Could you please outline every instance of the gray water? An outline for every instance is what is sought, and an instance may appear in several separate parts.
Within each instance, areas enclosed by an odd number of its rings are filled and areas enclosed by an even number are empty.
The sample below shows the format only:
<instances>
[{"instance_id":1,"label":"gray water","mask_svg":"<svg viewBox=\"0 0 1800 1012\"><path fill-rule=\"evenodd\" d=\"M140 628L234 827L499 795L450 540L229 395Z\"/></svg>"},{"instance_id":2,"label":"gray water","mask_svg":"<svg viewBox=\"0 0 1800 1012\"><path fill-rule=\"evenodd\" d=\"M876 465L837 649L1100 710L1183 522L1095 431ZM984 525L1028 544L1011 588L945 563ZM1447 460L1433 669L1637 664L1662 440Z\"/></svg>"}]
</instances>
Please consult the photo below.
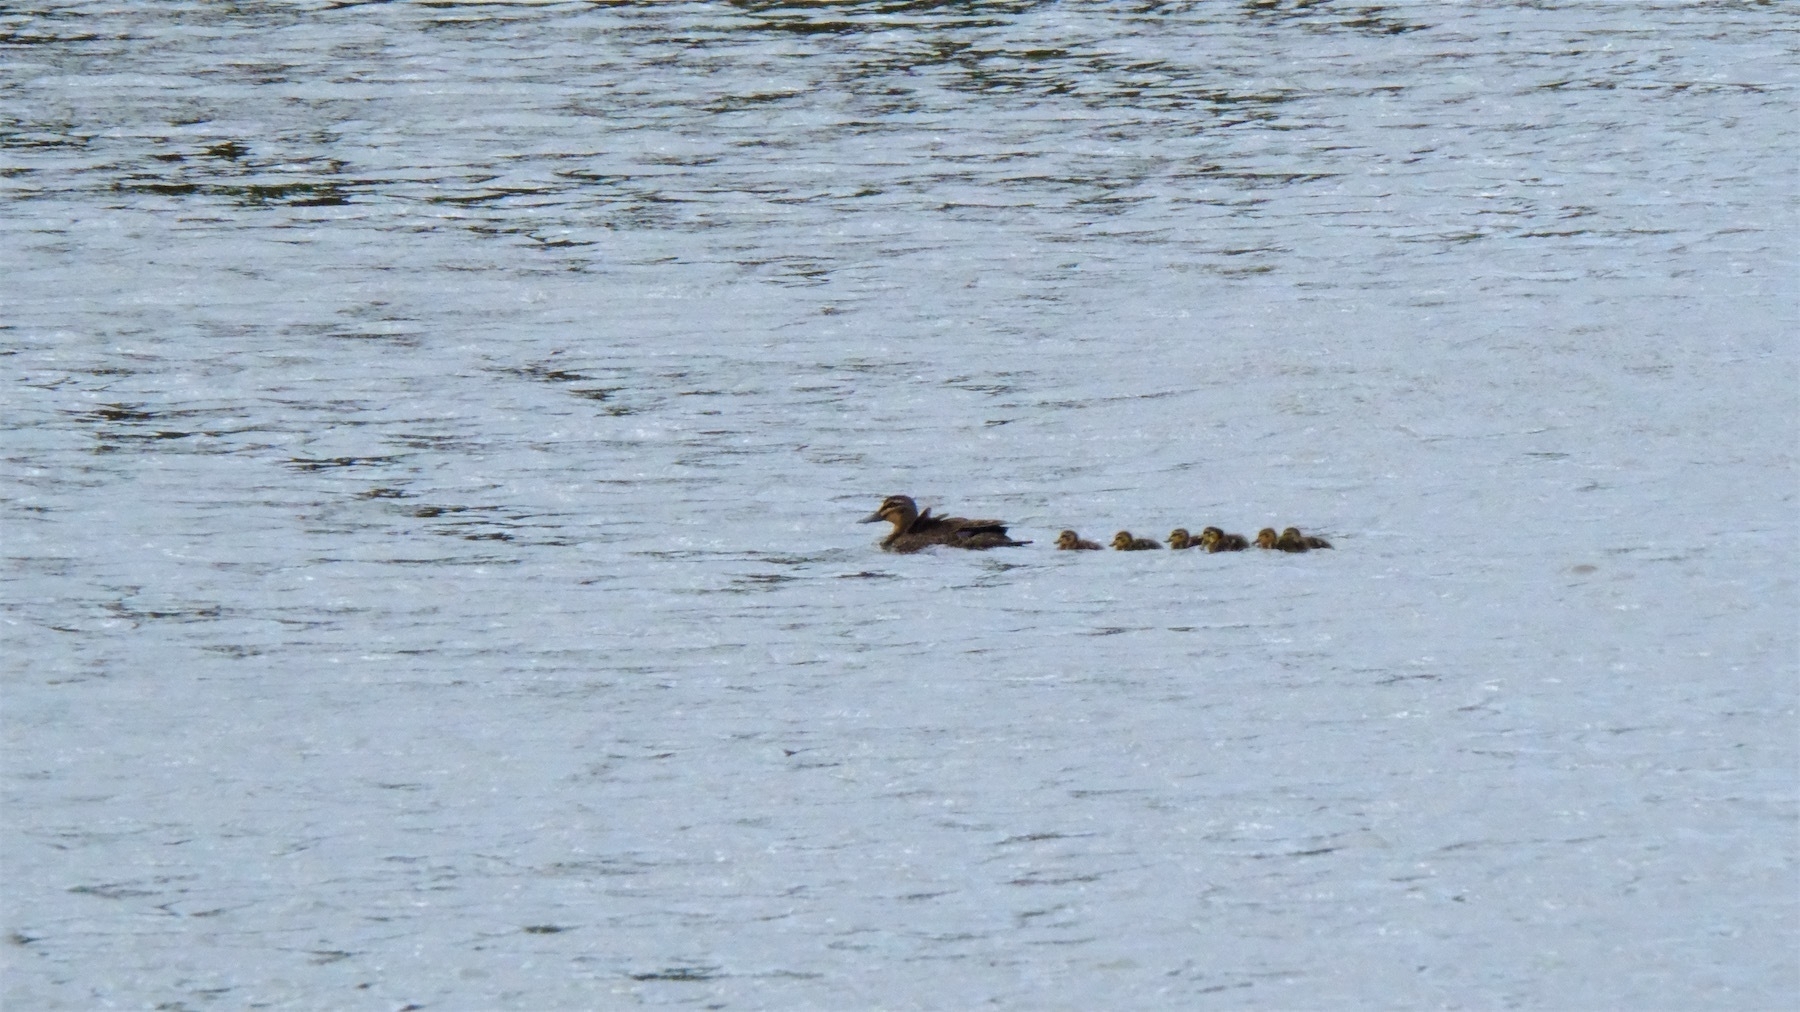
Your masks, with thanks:
<instances>
[{"instance_id":1,"label":"gray water","mask_svg":"<svg viewBox=\"0 0 1800 1012\"><path fill-rule=\"evenodd\" d=\"M1796 685L1800 673L1795 12L1777 3L1256 3L8 4L0 19L0 357L4 364L4 1003L15 1009L1043 1008L1780 1008L1800 989ZM890 556L860 518L895 491L947 512L1005 518L1028 548ZM1211 524L1242 532L1296 524L1336 543L1310 555L1053 552L1061 527L1098 539Z\"/></svg>"}]
</instances>

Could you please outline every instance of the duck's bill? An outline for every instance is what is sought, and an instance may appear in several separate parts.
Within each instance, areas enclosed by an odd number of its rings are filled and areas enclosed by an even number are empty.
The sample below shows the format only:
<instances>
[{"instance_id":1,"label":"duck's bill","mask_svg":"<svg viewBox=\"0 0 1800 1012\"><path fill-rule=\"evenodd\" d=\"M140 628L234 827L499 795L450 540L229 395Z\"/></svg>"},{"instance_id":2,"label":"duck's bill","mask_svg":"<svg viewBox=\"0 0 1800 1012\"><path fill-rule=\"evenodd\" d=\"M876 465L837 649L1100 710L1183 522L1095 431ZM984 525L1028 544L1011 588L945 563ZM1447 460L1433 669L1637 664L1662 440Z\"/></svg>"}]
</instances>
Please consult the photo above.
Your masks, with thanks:
<instances>
[{"instance_id":1,"label":"duck's bill","mask_svg":"<svg viewBox=\"0 0 1800 1012\"><path fill-rule=\"evenodd\" d=\"M881 522L884 518L878 511L858 521L858 523L870 523Z\"/></svg>"}]
</instances>

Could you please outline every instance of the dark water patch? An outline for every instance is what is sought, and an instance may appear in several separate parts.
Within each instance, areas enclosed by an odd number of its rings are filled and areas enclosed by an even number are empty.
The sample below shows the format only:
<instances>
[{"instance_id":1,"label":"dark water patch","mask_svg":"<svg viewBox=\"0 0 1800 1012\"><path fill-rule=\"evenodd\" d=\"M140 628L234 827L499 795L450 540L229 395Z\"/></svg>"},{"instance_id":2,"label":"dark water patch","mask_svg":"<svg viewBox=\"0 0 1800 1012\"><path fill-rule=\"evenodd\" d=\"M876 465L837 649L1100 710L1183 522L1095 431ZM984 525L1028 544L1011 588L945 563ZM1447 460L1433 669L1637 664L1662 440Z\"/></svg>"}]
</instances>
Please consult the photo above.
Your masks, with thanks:
<instances>
[{"instance_id":1,"label":"dark water patch","mask_svg":"<svg viewBox=\"0 0 1800 1012\"><path fill-rule=\"evenodd\" d=\"M741 260L739 266L750 276L768 278L780 283L806 287L820 286L829 282L832 266L804 256L788 256L761 260Z\"/></svg>"},{"instance_id":2,"label":"dark water patch","mask_svg":"<svg viewBox=\"0 0 1800 1012\"><path fill-rule=\"evenodd\" d=\"M571 926L548 924L537 924L535 925L526 925L521 929L524 933L544 935L555 934L573 930Z\"/></svg>"},{"instance_id":3,"label":"dark water patch","mask_svg":"<svg viewBox=\"0 0 1800 1012\"><path fill-rule=\"evenodd\" d=\"M423 199L430 204L470 207L499 204L513 197L528 196L544 196L558 191L543 187L509 187L505 188L489 188L475 193L457 194L430 194ZM477 222L466 222L466 226L474 231L488 234L531 235L530 228L501 228Z\"/></svg>"},{"instance_id":4,"label":"dark water patch","mask_svg":"<svg viewBox=\"0 0 1800 1012\"><path fill-rule=\"evenodd\" d=\"M156 890L142 889L122 883L76 886L65 890L71 894L93 896L100 898L116 900L158 895Z\"/></svg>"},{"instance_id":5,"label":"dark water patch","mask_svg":"<svg viewBox=\"0 0 1800 1012\"><path fill-rule=\"evenodd\" d=\"M775 565L794 566L807 566L842 559L846 553L836 550L808 554L775 553L754 551L742 553L741 558Z\"/></svg>"},{"instance_id":6,"label":"dark water patch","mask_svg":"<svg viewBox=\"0 0 1800 1012\"><path fill-rule=\"evenodd\" d=\"M995 846L1004 846L1060 840L1092 837L1098 834L1090 833L1067 834L1053 831L1018 835L1005 838L996 842Z\"/></svg>"},{"instance_id":7,"label":"dark water patch","mask_svg":"<svg viewBox=\"0 0 1800 1012\"><path fill-rule=\"evenodd\" d=\"M754 586L771 586L794 581L802 579L791 575L774 573L757 573L753 574L745 574L734 578L733 583Z\"/></svg>"},{"instance_id":8,"label":"dark water patch","mask_svg":"<svg viewBox=\"0 0 1800 1012\"><path fill-rule=\"evenodd\" d=\"M724 114L787 101L801 96L805 93L796 90L771 92L754 92L721 96L697 108L713 114ZM689 164L679 159L673 162L652 159L652 163L669 164Z\"/></svg>"},{"instance_id":9,"label":"dark water patch","mask_svg":"<svg viewBox=\"0 0 1800 1012\"><path fill-rule=\"evenodd\" d=\"M405 459L405 455L376 455L374 456L348 456L328 458L290 458L286 463L288 467L300 472L317 472L343 468L378 467L393 465Z\"/></svg>"},{"instance_id":10,"label":"dark water patch","mask_svg":"<svg viewBox=\"0 0 1800 1012\"><path fill-rule=\"evenodd\" d=\"M652 971L633 973L628 974L631 980L639 981L703 982L718 979L720 967L697 965L695 966L674 966Z\"/></svg>"},{"instance_id":11,"label":"dark water patch","mask_svg":"<svg viewBox=\"0 0 1800 1012\"><path fill-rule=\"evenodd\" d=\"M58 45L99 41L104 38L117 38L83 30L53 31L47 29L55 25L50 11L22 12L21 16L37 15L40 19L38 23L27 28L0 30L0 46L17 46Z\"/></svg>"},{"instance_id":12,"label":"dark water patch","mask_svg":"<svg viewBox=\"0 0 1800 1012\"><path fill-rule=\"evenodd\" d=\"M355 188L349 183L303 181L299 182L252 184L233 184L127 178L113 182L112 189L116 192L171 196L188 196L197 195L223 198L241 207L256 208L279 205L294 207L349 205Z\"/></svg>"},{"instance_id":13,"label":"dark water patch","mask_svg":"<svg viewBox=\"0 0 1800 1012\"><path fill-rule=\"evenodd\" d=\"M415 330L399 327L380 328L354 327L334 327L322 336L335 340L366 342L379 342L388 346L398 348L419 348L423 342L422 335Z\"/></svg>"},{"instance_id":14,"label":"dark water patch","mask_svg":"<svg viewBox=\"0 0 1800 1012\"><path fill-rule=\"evenodd\" d=\"M116 403L103 405L86 411L70 412L77 420L88 421L121 422L135 423L152 421L166 416L166 413L147 410L144 404L132 404Z\"/></svg>"},{"instance_id":15,"label":"dark water patch","mask_svg":"<svg viewBox=\"0 0 1800 1012\"><path fill-rule=\"evenodd\" d=\"M146 621L160 621L191 622L214 621L224 618L228 612L221 605L210 604L168 607L146 607L130 605L122 599L105 604L105 609L110 615L140 624Z\"/></svg>"},{"instance_id":16,"label":"dark water patch","mask_svg":"<svg viewBox=\"0 0 1800 1012\"><path fill-rule=\"evenodd\" d=\"M1431 26L1399 17L1391 7L1350 3L1338 3L1333 0L1244 0L1241 7L1244 16L1253 22L1295 27L1308 32L1325 33L1348 31L1377 36L1391 36L1426 30Z\"/></svg>"},{"instance_id":17,"label":"dark water patch","mask_svg":"<svg viewBox=\"0 0 1800 1012\"><path fill-rule=\"evenodd\" d=\"M500 510L499 506L424 505L412 508L409 512L412 516L420 518L430 518L472 512L492 512Z\"/></svg>"},{"instance_id":18,"label":"dark water patch","mask_svg":"<svg viewBox=\"0 0 1800 1012\"><path fill-rule=\"evenodd\" d=\"M1007 881L1008 885L1027 887L1058 886L1095 883L1102 880L1103 874L1061 874L1044 871L1035 872Z\"/></svg>"},{"instance_id":19,"label":"dark water patch","mask_svg":"<svg viewBox=\"0 0 1800 1012\"><path fill-rule=\"evenodd\" d=\"M594 378L578 371L556 368L543 364L535 364L521 367L496 368L491 371L523 377L537 381L558 383L587 381Z\"/></svg>"},{"instance_id":20,"label":"dark water patch","mask_svg":"<svg viewBox=\"0 0 1800 1012\"><path fill-rule=\"evenodd\" d=\"M445 452L471 452L489 448L489 443L460 436L432 435L404 433L401 433L386 437L386 441L409 449Z\"/></svg>"},{"instance_id":21,"label":"dark water patch","mask_svg":"<svg viewBox=\"0 0 1800 1012\"><path fill-rule=\"evenodd\" d=\"M235 162L244 158L251 152L248 146L236 140L227 140L199 149L202 156Z\"/></svg>"},{"instance_id":22,"label":"dark water patch","mask_svg":"<svg viewBox=\"0 0 1800 1012\"><path fill-rule=\"evenodd\" d=\"M733 558L728 553L707 549L646 549L632 552L633 555L657 559L685 561L686 560Z\"/></svg>"},{"instance_id":23,"label":"dark water patch","mask_svg":"<svg viewBox=\"0 0 1800 1012\"><path fill-rule=\"evenodd\" d=\"M600 877L624 877L641 875L655 871L661 867L661 863L628 858L598 858L582 860L553 862L534 869L537 874L547 877L568 877L577 878Z\"/></svg>"},{"instance_id":24,"label":"dark water patch","mask_svg":"<svg viewBox=\"0 0 1800 1012\"><path fill-rule=\"evenodd\" d=\"M358 563L368 562L380 565L407 566L445 566L456 567L511 566L520 564L523 560L517 558L489 555L467 556L411 557L392 557L369 560L326 557L320 557L309 560L313 564Z\"/></svg>"},{"instance_id":25,"label":"dark water patch","mask_svg":"<svg viewBox=\"0 0 1800 1012\"><path fill-rule=\"evenodd\" d=\"M1194 391L1182 389L1077 399L1041 400L1036 403L1035 407L1057 409L1076 409L1089 408L1129 401L1154 400L1189 394Z\"/></svg>"},{"instance_id":26,"label":"dark water patch","mask_svg":"<svg viewBox=\"0 0 1800 1012\"><path fill-rule=\"evenodd\" d=\"M1016 393L1021 388L1018 384L1006 382L996 382L990 379L979 379L969 376L949 378L943 381L944 385L965 391L993 395ZM995 380L1013 374L996 374Z\"/></svg>"},{"instance_id":27,"label":"dark water patch","mask_svg":"<svg viewBox=\"0 0 1800 1012\"><path fill-rule=\"evenodd\" d=\"M237 659L260 656L268 652L266 647L241 644L210 644L202 647L206 651Z\"/></svg>"},{"instance_id":28,"label":"dark water patch","mask_svg":"<svg viewBox=\"0 0 1800 1012\"><path fill-rule=\"evenodd\" d=\"M730 5L744 15L744 19L721 27L738 34L754 31L771 31L801 35L852 36L874 33L892 33L899 29L927 29L967 31L1010 25L1016 17L1047 4L1050 0L996 0L980 3L963 0L865 0L852 4L821 6L817 11L785 0L732 0Z\"/></svg>"},{"instance_id":29,"label":"dark water patch","mask_svg":"<svg viewBox=\"0 0 1800 1012\"><path fill-rule=\"evenodd\" d=\"M95 439L114 444L128 442L150 442L185 439L201 433L172 430L157 430L144 432L110 431L102 430L94 434Z\"/></svg>"},{"instance_id":30,"label":"dark water patch","mask_svg":"<svg viewBox=\"0 0 1800 1012\"><path fill-rule=\"evenodd\" d=\"M80 150L90 146L91 138L66 134L37 131L0 131L0 148L30 151Z\"/></svg>"}]
</instances>

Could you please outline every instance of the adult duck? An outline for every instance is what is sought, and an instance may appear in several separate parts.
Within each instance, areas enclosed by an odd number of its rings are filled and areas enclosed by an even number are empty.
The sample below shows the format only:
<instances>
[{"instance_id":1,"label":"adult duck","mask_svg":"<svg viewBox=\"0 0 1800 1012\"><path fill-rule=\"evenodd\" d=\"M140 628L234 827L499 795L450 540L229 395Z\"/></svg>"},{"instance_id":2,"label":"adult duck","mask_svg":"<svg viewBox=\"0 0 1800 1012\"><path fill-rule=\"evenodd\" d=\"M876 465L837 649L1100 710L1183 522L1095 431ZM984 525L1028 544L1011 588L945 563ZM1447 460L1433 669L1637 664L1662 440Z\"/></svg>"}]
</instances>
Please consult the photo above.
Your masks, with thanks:
<instances>
[{"instance_id":1,"label":"adult duck","mask_svg":"<svg viewBox=\"0 0 1800 1012\"><path fill-rule=\"evenodd\" d=\"M859 522L870 523L886 521L893 525L893 531L879 543L883 550L898 553L911 553L936 545L978 550L999 547L1025 545L1031 542L1011 539L1002 521L984 519L974 520L958 517L933 517L929 508L921 514L912 498L904 495L893 495L886 498L875 512Z\"/></svg>"}]
</instances>

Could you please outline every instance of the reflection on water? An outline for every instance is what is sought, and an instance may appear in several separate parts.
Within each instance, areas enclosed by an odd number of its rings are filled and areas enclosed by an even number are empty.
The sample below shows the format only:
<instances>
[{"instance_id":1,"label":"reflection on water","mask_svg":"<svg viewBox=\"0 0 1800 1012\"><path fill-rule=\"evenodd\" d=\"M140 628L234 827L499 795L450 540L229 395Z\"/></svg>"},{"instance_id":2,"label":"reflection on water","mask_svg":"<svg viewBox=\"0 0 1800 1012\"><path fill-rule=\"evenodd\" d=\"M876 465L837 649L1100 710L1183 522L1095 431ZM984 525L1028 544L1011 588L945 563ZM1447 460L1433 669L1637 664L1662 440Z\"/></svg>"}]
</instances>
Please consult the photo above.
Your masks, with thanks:
<instances>
[{"instance_id":1,"label":"reflection on water","mask_svg":"<svg viewBox=\"0 0 1800 1012\"><path fill-rule=\"evenodd\" d=\"M1791 731L1781 719L1793 646L1791 435L1794 254L1774 213L1792 203L1792 14L1765 3L902 2L16 6L0 13L0 354L9 378L4 420L9 1005L54 1008L98 1003L609 1007L628 1001L789 1006L1176 1006L1221 993L1248 1004L1763 1004L1792 985ZM853 521L894 492L962 516L1003 516L1032 546L1000 555L887 557ZM1199 528L1320 530L1333 553L1055 552L1054 532Z\"/></svg>"}]
</instances>

